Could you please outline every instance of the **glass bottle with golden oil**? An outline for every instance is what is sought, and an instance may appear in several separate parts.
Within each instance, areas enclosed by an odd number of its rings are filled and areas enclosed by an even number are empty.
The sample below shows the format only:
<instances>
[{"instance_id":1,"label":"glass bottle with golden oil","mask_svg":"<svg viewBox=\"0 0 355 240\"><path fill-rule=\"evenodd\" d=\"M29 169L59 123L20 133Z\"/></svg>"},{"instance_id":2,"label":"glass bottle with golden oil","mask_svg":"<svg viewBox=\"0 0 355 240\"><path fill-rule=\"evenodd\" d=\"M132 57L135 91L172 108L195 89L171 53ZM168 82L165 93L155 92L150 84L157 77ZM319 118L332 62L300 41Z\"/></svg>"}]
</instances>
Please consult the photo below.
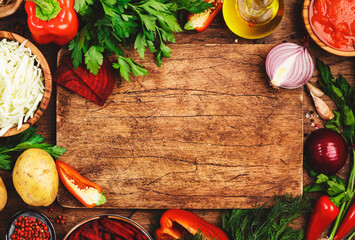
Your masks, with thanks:
<instances>
[{"instance_id":1,"label":"glass bottle with golden oil","mask_svg":"<svg viewBox=\"0 0 355 240\"><path fill-rule=\"evenodd\" d=\"M241 37L248 39L257 39L262 38L268 35L274 31L281 21L284 11L284 0L224 0L223 13L226 22L229 28L236 34Z\"/></svg>"}]
</instances>

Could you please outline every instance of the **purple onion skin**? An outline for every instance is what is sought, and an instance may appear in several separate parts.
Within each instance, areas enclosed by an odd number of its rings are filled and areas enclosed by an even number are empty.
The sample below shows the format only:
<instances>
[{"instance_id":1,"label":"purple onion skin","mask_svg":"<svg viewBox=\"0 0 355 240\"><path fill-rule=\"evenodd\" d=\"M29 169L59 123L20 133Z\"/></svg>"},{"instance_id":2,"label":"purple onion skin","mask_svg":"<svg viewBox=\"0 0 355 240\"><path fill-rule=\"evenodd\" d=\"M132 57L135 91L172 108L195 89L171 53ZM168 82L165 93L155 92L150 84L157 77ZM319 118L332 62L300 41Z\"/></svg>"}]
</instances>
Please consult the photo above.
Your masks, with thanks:
<instances>
[{"instance_id":1,"label":"purple onion skin","mask_svg":"<svg viewBox=\"0 0 355 240\"><path fill-rule=\"evenodd\" d=\"M346 142L342 136L338 133L329 129L323 128L315 131L310 134L306 141L304 145L304 151L306 158L306 160L312 169L319 173L323 173L328 175L336 173L342 169L346 162L348 153L348 148Z\"/></svg>"}]
</instances>

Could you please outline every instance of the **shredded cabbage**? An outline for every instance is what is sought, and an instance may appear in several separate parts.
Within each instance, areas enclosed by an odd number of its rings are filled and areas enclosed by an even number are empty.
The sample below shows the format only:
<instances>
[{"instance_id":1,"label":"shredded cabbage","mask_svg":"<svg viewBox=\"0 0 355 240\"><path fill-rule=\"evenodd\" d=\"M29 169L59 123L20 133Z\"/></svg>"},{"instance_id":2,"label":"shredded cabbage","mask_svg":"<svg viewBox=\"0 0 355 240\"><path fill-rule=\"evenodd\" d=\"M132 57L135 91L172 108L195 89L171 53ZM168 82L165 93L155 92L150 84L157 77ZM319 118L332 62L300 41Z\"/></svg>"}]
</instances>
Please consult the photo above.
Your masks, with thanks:
<instances>
[{"instance_id":1,"label":"shredded cabbage","mask_svg":"<svg viewBox=\"0 0 355 240\"><path fill-rule=\"evenodd\" d=\"M27 40L20 45L19 42L11 41L4 38L0 42L0 136L4 135L10 128L16 127L20 129L23 123L32 118L37 109L39 104L42 99L44 91L44 77L40 64L37 60L35 55L32 54L30 49L24 46L26 44Z\"/></svg>"}]
</instances>

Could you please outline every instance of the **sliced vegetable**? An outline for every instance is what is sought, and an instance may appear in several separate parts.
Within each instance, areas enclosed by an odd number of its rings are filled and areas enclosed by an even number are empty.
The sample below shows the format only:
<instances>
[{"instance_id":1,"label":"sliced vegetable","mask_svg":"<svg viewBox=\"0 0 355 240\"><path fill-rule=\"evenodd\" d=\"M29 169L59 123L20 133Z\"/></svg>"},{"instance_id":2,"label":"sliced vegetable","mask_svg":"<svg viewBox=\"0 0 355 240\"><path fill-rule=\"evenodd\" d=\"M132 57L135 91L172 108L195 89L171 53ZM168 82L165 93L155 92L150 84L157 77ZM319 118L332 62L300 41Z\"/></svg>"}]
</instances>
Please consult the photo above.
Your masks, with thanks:
<instances>
[{"instance_id":1,"label":"sliced vegetable","mask_svg":"<svg viewBox=\"0 0 355 240\"><path fill-rule=\"evenodd\" d=\"M6 40L5 38L0 41L0 123L0 136L4 135L9 129L16 126L20 129L23 123L33 116L38 107L39 104L43 97L44 89L44 77L40 64L29 48L25 47L26 41L21 44L18 42Z\"/></svg>"},{"instance_id":2,"label":"sliced vegetable","mask_svg":"<svg viewBox=\"0 0 355 240\"><path fill-rule=\"evenodd\" d=\"M306 158L306 160L312 169L319 173L332 174L336 173L344 166L347 159L348 151L346 142L342 136L338 133L330 129L324 128L315 131L311 133L305 142L304 147L304 151Z\"/></svg>"},{"instance_id":3,"label":"sliced vegetable","mask_svg":"<svg viewBox=\"0 0 355 240\"><path fill-rule=\"evenodd\" d=\"M53 77L53 80L65 87L75 92L89 100L101 106L105 103L107 99L112 92L114 87L115 79L115 75L114 70L111 63L106 56L104 57L102 66L96 75L89 72L85 67L81 65L75 70L73 64L69 55L63 58Z\"/></svg>"},{"instance_id":4,"label":"sliced vegetable","mask_svg":"<svg viewBox=\"0 0 355 240\"><path fill-rule=\"evenodd\" d=\"M324 195L319 198L316 203L314 207L314 210L310 217L307 231L306 236L306 240L317 240L318 238L325 229L328 226L335 220L338 215L339 211L339 208L330 200L329 196Z\"/></svg>"},{"instance_id":5,"label":"sliced vegetable","mask_svg":"<svg viewBox=\"0 0 355 240\"><path fill-rule=\"evenodd\" d=\"M92 207L104 204L106 201L106 199L102 192L102 188L97 184L92 182L85 178L81 175L74 169L65 163L57 159L56 164L59 176L64 185L79 201L87 207Z\"/></svg>"},{"instance_id":6,"label":"sliced vegetable","mask_svg":"<svg viewBox=\"0 0 355 240\"><path fill-rule=\"evenodd\" d=\"M184 29L187 30L195 30L199 32L201 32L205 30L216 16L222 8L223 4L223 0L209 0L205 1L214 5L201 13L188 13L187 18L188 22L185 24Z\"/></svg>"},{"instance_id":7,"label":"sliced vegetable","mask_svg":"<svg viewBox=\"0 0 355 240\"><path fill-rule=\"evenodd\" d=\"M190 232L190 234L194 235L198 233L202 234L207 240L228 240L228 238L224 231L214 225L207 222L201 218L194 214L188 211L179 209L172 209L167 211L161 216L160 223L160 228L155 231L155 233L157 240L172 239L178 239L184 236L184 231Z\"/></svg>"},{"instance_id":8,"label":"sliced vegetable","mask_svg":"<svg viewBox=\"0 0 355 240\"><path fill-rule=\"evenodd\" d=\"M33 38L37 43L42 44L47 44L51 42L55 42L59 45L63 46L70 42L76 35L78 31L79 25L79 21L76 13L74 9L74 0L28 0L25 4L25 9L28 16L27 22Z\"/></svg>"},{"instance_id":9,"label":"sliced vegetable","mask_svg":"<svg viewBox=\"0 0 355 240\"><path fill-rule=\"evenodd\" d=\"M294 43L285 42L277 45L271 49L267 56L266 61L266 71L272 85L278 87L289 89L294 89L302 86L308 82L311 78L313 74L314 70L314 66L312 58L308 51L308 45L307 41L302 45L298 45Z\"/></svg>"}]
</instances>

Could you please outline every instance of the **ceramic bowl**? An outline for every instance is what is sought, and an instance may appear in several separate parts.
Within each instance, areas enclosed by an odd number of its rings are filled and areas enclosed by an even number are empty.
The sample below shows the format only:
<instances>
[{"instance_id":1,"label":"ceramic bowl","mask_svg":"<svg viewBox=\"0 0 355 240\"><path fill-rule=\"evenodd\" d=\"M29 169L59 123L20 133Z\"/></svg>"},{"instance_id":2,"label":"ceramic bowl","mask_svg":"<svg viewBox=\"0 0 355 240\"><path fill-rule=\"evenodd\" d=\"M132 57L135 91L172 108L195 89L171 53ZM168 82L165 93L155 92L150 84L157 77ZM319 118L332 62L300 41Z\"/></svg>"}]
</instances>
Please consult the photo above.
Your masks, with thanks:
<instances>
[{"instance_id":1,"label":"ceramic bowl","mask_svg":"<svg viewBox=\"0 0 355 240\"><path fill-rule=\"evenodd\" d=\"M102 214L104 215L99 215L91 217L82 221L77 224L71 229L69 231L64 237L63 240L69 240L73 233L74 235L80 227L86 226L90 226L93 221L96 220L106 218L120 222L125 222L123 223L129 224L129 226L134 228L143 235L143 239L152 240L154 240L153 239L145 229L137 223L130 219L119 215L109 214Z\"/></svg>"},{"instance_id":2,"label":"ceramic bowl","mask_svg":"<svg viewBox=\"0 0 355 240\"><path fill-rule=\"evenodd\" d=\"M0 7L0 18L6 17L11 15L16 12L21 5L23 1L24 0L13 0L10 4Z\"/></svg>"},{"instance_id":3,"label":"ceramic bowl","mask_svg":"<svg viewBox=\"0 0 355 240\"><path fill-rule=\"evenodd\" d=\"M37 59L40 63L44 76L45 81L44 86L45 84L44 94L42 100L32 118L28 119L28 121L24 123L20 129L17 129L17 127L14 127L8 130L2 137L6 137L10 136L15 135L24 131L36 123L43 113L47 107L49 103L51 95L52 89L52 78L49 66L45 58L38 48L34 44L29 41L24 45L32 50L32 54L36 55ZM4 38L22 43L27 39L14 33L9 32L5 31L0 31L0 40Z\"/></svg>"},{"instance_id":4,"label":"ceramic bowl","mask_svg":"<svg viewBox=\"0 0 355 240\"><path fill-rule=\"evenodd\" d=\"M29 211L25 210L17 213L11 218L6 234L6 240L11 240L11 238L10 236L14 233L15 227L14 223L18 220L19 217L32 217L39 220L47 226L50 234L50 240L56 240L56 235L55 230L52 223L51 222L45 215L39 212L30 210Z\"/></svg>"},{"instance_id":5,"label":"ceramic bowl","mask_svg":"<svg viewBox=\"0 0 355 240\"><path fill-rule=\"evenodd\" d=\"M353 51L343 51L332 48L319 39L313 30L310 24L309 15L309 11L310 5L312 0L304 0L303 8L302 13L305 26L309 34L314 41L318 45L323 49L335 55L347 57L351 57L355 56L355 50Z\"/></svg>"}]
</instances>

